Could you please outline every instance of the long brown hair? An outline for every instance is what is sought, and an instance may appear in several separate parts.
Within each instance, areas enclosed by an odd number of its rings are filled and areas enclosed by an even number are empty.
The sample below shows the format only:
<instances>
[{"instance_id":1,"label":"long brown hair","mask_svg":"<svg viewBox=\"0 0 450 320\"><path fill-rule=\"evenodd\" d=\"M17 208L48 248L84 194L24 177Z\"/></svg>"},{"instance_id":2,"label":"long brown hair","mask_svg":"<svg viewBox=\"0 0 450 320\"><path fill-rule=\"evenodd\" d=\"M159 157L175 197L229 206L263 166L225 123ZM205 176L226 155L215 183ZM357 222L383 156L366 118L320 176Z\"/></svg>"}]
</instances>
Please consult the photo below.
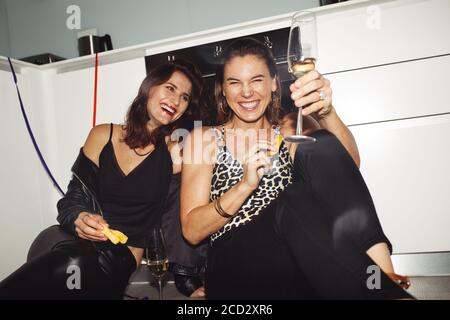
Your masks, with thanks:
<instances>
[{"instance_id":1,"label":"long brown hair","mask_svg":"<svg viewBox=\"0 0 450 320\"><path fill-rule=\"evenodd\" d=\"M166 136L170 134L177 128L184 128L190 131L193 127L193 121L196 119L202 119L205 113L205 105L203 99L203 79L194 65L186 61L179 60L159 65L149 72L141 84L137 95L128 110L125 123L125 136L123 140L130 148L144 147L150 144L156 145ZM148 132L147 123L150 119L147 109L148 98L150 89L166 82L172 76L175 71L181 72L190 80L192 87L189 104L188 108L180 118L173 122L155 129L151 132Z\"/></svg>"},{"instance_id":2,"label":"long brown hair","mask_svg":"<svg viewBox=\"0 0 450 320\"><path fill-rule=\"evenodd\" d=\"M214 93L215 101L217 108L217 124L222 124L231 120L233 113L227 103L226 99L223 95L224 71L226 65L235 57L243 57L249 55L255 56L263 60L267 66L271 77L276 79L277 85L276 91L272 92L272 100L265 112L265 115L271 124L276 125L280 123L281 95L281 86L275 62L272 53L266 45L259 41L253 38L242 38L232 42L224 51L219 65L217 69L216 74Z\"/></svg>"}]
</instances>

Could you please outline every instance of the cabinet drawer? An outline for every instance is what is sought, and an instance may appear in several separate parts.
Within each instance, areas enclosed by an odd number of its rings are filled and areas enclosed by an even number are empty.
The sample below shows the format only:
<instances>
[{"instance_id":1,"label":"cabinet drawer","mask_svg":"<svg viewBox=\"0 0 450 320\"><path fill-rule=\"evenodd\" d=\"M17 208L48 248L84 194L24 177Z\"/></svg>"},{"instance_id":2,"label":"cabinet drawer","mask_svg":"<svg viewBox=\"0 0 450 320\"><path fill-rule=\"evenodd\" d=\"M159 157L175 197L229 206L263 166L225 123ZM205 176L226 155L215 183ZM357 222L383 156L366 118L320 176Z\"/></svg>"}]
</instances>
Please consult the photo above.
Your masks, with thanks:
<instances>
[{"instance_id":1,"label":"cabinet drawer","mask_svg":"<svg viewBox=\"0 0 450 320\"><path fill-rule=\"evenodd\" d=\"M371 192L380 219L385 232L392 242L396 253L443 251L450 251L450 235L448 231L450 226L450 171L448 167L450 160L450 150L449 146L450 132L450 115L428 117L351 127L357 141L361 156L361 171Z\"/></svg>"},{"instance_id":2,"label":"cabinet drawer","mask_svg":"<svg viewBox=\"0 0 450 320\"><path fill-rule=\"evenodd\" d=\"M328 75L333 89L333 104L345 123L349 125L399 119L450 112L450 104L448 96L448 88L450 81L450 55L446 56L384 66Z\"/></svg>"},{"instance_id":3,"label":"cabinet drawer","mask_svg":"<svg viewBox=\"0 0 450 320\"><path fill-rule=\"evenodd\" d=\"M317 18L319 56L318 61L318 67L324 72L332 72L426 57L450 53L449 33L450 29L450 0L403 0L382 3L368 1L364 6L340 11L319 13Z\"/></svg>"}]
</instances>

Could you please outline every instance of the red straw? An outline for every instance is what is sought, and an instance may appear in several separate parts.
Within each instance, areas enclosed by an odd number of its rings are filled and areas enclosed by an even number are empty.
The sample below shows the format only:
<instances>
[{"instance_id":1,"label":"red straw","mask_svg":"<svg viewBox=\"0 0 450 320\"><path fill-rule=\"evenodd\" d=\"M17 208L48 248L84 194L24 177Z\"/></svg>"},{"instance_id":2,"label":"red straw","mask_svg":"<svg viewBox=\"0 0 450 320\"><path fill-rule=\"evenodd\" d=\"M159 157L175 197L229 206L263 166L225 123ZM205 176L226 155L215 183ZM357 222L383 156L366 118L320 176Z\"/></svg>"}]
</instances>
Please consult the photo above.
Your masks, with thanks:
<instances>
[{"instance_id":1,"label":"red straw","mask_svg":"<svg viewBox=\"0 0 450 320\"><path fill-rule=\"evenodd\" d=\"M98 72L98 53L96 53L95 58L95 70L94 89L94 98L93 117L93 127L95 127L96 123L97 104L97 90Z\"/></svg>"}]
</instances>

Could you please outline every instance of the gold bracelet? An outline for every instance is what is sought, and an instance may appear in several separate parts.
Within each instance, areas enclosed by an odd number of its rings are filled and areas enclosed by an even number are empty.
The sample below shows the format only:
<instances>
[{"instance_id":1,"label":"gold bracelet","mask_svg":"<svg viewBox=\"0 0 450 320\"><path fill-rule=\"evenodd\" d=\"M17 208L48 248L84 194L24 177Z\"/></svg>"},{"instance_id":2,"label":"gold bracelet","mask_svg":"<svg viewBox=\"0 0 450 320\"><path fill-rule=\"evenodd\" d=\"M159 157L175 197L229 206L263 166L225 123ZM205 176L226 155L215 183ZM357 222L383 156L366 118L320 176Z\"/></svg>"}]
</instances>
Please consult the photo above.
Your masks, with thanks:
<instances>
[{"instance_id":1,"label":"gold bracelet","mask_svg":"<svg viewBox=\"0 0 450 320\"><path fill-rule=\"evenodd\" d=\"M214 200L214 207L217 213L221 216L227 219L230 219L234 217L236 215L231 215L225 212L223 208L221 207L220 202L220 197Z\"/></svg>"}]
</instances>

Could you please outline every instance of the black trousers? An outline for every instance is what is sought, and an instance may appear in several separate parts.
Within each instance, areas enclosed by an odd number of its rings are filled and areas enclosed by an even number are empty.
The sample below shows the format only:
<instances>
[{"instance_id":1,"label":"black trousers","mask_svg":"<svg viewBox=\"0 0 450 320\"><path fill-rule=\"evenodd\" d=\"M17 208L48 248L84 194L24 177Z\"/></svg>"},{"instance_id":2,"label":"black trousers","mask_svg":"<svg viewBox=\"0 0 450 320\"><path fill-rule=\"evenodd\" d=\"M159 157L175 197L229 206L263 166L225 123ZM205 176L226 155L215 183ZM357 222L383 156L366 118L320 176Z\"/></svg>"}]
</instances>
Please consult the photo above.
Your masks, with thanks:
<instances>
[{"instance_id":1,"label":"black trousers","mask_svg":"<svg viewBox=\"0 0 450 320\"><path fill-rule=\"evenodd\" d=\"M125 245L114 245L108 241L104 242L93 242L77 238L65 232L58 226L52 226L42 232L32 244L28 257L28 262L26 263L0 283L0 299L122 299L129 278L136 267L135 259L130 250Z\"/></svg>"},{"instance_id":2,"label":"black trousers","mask_svg":"<svg viewBox=\"0 0 450 320\"><path fill-rule=\"evenodd\" d=\"M369 191L359 170L351 157L335 136L323 129L311 134L317 139L316 143L298 146L294 163L294 182L281 195L278 202L275 225L276 233L285 240L299 268L319 296L328 299L389 299L412 298L408 294L384 274L369 257L366 252L372 245L385 242L392 252L391 244L383 232Z\"/></svg>"}]
</instances>

